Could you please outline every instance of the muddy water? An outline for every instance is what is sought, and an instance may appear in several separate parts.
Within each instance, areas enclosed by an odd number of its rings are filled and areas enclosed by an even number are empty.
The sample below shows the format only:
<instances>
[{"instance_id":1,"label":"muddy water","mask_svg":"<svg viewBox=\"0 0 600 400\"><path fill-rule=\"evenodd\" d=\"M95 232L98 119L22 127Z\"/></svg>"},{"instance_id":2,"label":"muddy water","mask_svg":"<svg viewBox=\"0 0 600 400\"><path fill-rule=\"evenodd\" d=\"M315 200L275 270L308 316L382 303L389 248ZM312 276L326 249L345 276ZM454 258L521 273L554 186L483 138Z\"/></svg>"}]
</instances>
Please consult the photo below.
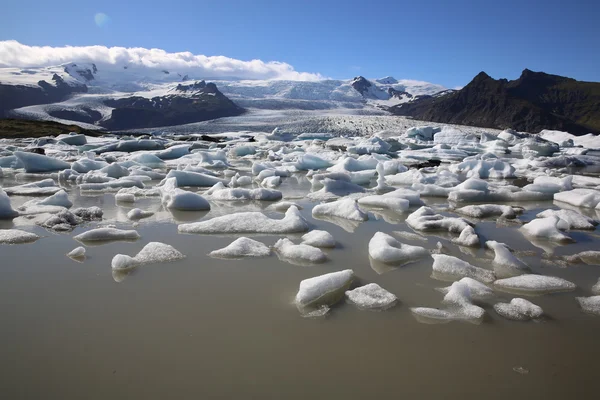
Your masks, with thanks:
<instances>
[{"instance_id":1,"label":"muddy water","mask_svg":"<svg viewBox=\"0 0 600 400\"><path fill-rule=\"evenodd\" d=\"M135 399L199 398L204 399L339 399L401 398L418 399L595 398L600 362L600 318L582 313L573 297L590 294L590 288L600 275L600 267L577 265L564 268L544 262L544 250L531 244L512 226L499 226L493 221L481 221L476 227L483 239L495 239L521 251L535 251L535 255L522 257L535 272L563 277L579 285L576 292L529 298L550 316L543 322L512 322L499 317L491 307L495 300L483 305L488 315L481 325L457 322L433 326L417 322L408 309L414 306L438 307L442 296L435 288L449 285L431 278L431 259L399 268L381 268L368 262L367 243L375 232L411 231L404 222L405 216L371 213L371 220L353 228L311 218L311 203L301 199L304 215L314 227L329 230L341 245L327 252L330 262L306 268L282 262L276 256L255 260L222 260L209 258L206 253L231 243L233 236L178 235L175 221L191 221L239 210L264 210L265 205L240 203L233 208L220 203L209 212L173 216L160 208L159 199L143 199L134 206L158 211L156 215L136 226L142 238L135 242L117 242L87 247L87 260L79 264L64 255L79 244L71 237L90 228L82 227L69 234L53 234L19 218L0 227L16 226L45 236L33 244L0 247L0 378L0 391L5 399ZM375 282L398 296L400 305L384 312L361 311L348 304L338 304L325 319L303 319L292 303L301 279L346 268L353 268L361 284ZM111 272L110 259L117 253L133 255L151 240L169 243L188 256L182 261L140 267L117 284ZM125 216L129 206L115 205L113 195L81 196L74 189L70 195L76 206L101 205L107 219L118 226L131 227ZM427 242L401 239L407 243L433 248L440 240L449 253L478 266L490 268L492 254L483 250L461 249L442 237L427 236ZM556 256L599 247L598 233L575 232L576 244L546 249ZM552 203L529 204L525 221ZM256 236L270 246L281 236ZM510 301L509 294L499 294L496 301ZM445 206L442 200L431 199L429 204ZM13 205L28 200L14 197Z\"/></svg>"}]
</instances>

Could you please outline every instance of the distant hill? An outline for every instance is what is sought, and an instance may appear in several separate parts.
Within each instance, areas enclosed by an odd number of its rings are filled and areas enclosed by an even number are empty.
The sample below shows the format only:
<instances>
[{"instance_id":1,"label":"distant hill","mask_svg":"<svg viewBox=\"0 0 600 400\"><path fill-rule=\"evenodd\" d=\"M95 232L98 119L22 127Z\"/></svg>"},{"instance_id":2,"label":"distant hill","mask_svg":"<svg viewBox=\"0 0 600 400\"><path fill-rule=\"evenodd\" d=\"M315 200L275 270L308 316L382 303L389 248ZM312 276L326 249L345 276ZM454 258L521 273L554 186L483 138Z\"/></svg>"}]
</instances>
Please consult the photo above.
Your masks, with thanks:
<instances>
[{"instance_id":1,"label":"distant hill","mask_svg":"<svg viewBox=\"0 0 600 400\"><path fill-rule=\"evenodd\" d=\"M56 136L73 132L85 134L94 137L98 137L108 132L84 129L77 125L67 125L52 121L42 121L15 119L0 119L0 138L28 138L35 137Z\"/></svg>"},{"instance_id":2,"label":"distant hill","mask_svg":"<svg viewBox=\"0 0 600 400\"><path fill-rule=\"evenodd\" d=\"M431 96L421 96L411 102L395 105L388 110L396 115L408 116L421 120L504 129L508 128L535 133L545 129L562 130L575 134L600 133L600 83L579 81L569 78L525 69L518 79L511 81L504 79L495 80L484 72L479 73L470 83L460 90L441 95Z\"/></svg>"}]
</instances>

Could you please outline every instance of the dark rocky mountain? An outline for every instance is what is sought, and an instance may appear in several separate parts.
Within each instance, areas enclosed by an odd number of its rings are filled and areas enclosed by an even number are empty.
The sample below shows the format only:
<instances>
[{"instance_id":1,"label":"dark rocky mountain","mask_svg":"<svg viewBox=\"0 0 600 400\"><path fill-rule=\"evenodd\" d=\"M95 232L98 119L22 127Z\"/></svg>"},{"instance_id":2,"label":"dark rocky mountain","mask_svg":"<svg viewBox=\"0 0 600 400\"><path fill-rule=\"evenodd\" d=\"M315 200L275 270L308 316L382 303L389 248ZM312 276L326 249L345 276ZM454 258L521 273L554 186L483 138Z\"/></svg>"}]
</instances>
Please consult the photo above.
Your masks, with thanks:
<instances>
[{"instance_id":1,"label":"dark rocky mountain","mask_svg":"<svg viewBox=\"0 0 600 400\"><path fill-rule=\"evenodd\" d=\"M40 80L37 86L0 84L0 116L5 116L9 110L22 107L40 104L46 104L63 101L75 93L85 93L89 90L85 84L67 84L59 75L54 74L52 78L53 84Z\"/></svg>"},{"instance_id":2,"label":"dark rocky mountain","mask_svg":"<svg viewBox=\"0 0 600 400\"><path fill-rule=\"evenodd\" d=\"M575 134L600 133L600 83L578 81L573 79L525 69L519 79L511 81L504 79L495 80L482 71L466 86L460 90L431 96L421 96L408 103L400 104L389 109L392 113L428 121L488 127L503 129L510 128L521 131L538 132L543 129L554 129L568 131Z\"/></svg>"},{"instance_id":3,"label":"dark rocky mountain","mask_svg":"<svg viewBox=\"0 0 600 400\"><path fill-rule=\"evenodd\" d=\"M352 87L362 95L366 95L365 94L369 89L372 85L372 83L365 78L361 76L359 76L354 78L351 84Z\"/></svg>"},{"instance_id":4,"label":"dark rocky mountain","mask_svg":"<svg viewBox=\"0 0 600 400\"><path fill-rule=\"evenodd\" d=\"M170 95L148 98L136 96L125 98L105 100L105 105L114 108L110 118L99 123L104 127L113 130L122 130L177 125L203 121L218 118L239 115L245 111L219 91L214 83L207 83L202 81L189 85L178 85L176 91L185 92L187 96Z\"/></svg>"}]
</instances>

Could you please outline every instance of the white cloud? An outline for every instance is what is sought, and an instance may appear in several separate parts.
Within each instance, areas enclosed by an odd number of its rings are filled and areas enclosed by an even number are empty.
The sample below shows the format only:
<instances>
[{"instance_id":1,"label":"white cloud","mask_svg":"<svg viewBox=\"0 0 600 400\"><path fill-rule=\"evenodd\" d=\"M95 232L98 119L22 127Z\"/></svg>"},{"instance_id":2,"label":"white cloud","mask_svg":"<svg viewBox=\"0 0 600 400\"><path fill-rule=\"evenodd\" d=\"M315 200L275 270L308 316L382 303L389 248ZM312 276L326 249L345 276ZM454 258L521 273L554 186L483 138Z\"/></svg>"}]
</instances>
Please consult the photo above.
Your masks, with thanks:
<instances>
[{"instance_id":1,"label":"white cloud","mask_svg":"<svg viewBox=\"0 0 600 400\"><path fill-rule=\"evenodd\" d=\"M304 80L318 80L324 78L319 74L294 71L293 67L286 63L274 61L265 62L261 60L244 61L222 56L212 56L198 55L187 52L169 53L161 49L132 48L95 46L67 46L61 47L39 46L28 46L13 40L0 41L0 67L17 67L21 68L53 66L72 62L95 63L99 66L104 65L129 66L134 65L143 66L154 69L164 69L197 76L203 76L211 78L268 79Z\"/></svg>"}]
</instances>

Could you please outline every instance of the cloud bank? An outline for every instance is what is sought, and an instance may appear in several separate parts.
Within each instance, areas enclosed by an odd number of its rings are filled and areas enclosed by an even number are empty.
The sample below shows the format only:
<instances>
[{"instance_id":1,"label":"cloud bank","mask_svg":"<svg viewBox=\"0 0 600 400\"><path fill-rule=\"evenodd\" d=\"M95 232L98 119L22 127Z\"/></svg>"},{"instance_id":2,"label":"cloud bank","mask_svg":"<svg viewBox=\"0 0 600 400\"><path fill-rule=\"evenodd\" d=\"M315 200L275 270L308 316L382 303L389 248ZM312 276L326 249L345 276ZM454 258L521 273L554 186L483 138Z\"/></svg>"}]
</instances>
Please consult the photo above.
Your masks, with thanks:
<instances>
[{"instance_id":1,"label":"cloud bank","mask_svg":"<svg viewBox=\"0 0 600 400\"><path fill-rule=\"evenodd\" d=\"M169 53L161 49L131 48L98 46L67 46L61 47L39 46L28 46L12 40L0 42L0 67L12 67L25 68L54 66L70 62L95 63L99 66L103 65L130 66L135 65L155 69L168 70L210 78L266 79L305 80L319 80L324 78L319 74L300 72L296 71L292 66L286 63L274 61L265 62L261 60L244 61L223 56L212 56L198 55L188 52Z\"/></svg>"}]
</instances>

